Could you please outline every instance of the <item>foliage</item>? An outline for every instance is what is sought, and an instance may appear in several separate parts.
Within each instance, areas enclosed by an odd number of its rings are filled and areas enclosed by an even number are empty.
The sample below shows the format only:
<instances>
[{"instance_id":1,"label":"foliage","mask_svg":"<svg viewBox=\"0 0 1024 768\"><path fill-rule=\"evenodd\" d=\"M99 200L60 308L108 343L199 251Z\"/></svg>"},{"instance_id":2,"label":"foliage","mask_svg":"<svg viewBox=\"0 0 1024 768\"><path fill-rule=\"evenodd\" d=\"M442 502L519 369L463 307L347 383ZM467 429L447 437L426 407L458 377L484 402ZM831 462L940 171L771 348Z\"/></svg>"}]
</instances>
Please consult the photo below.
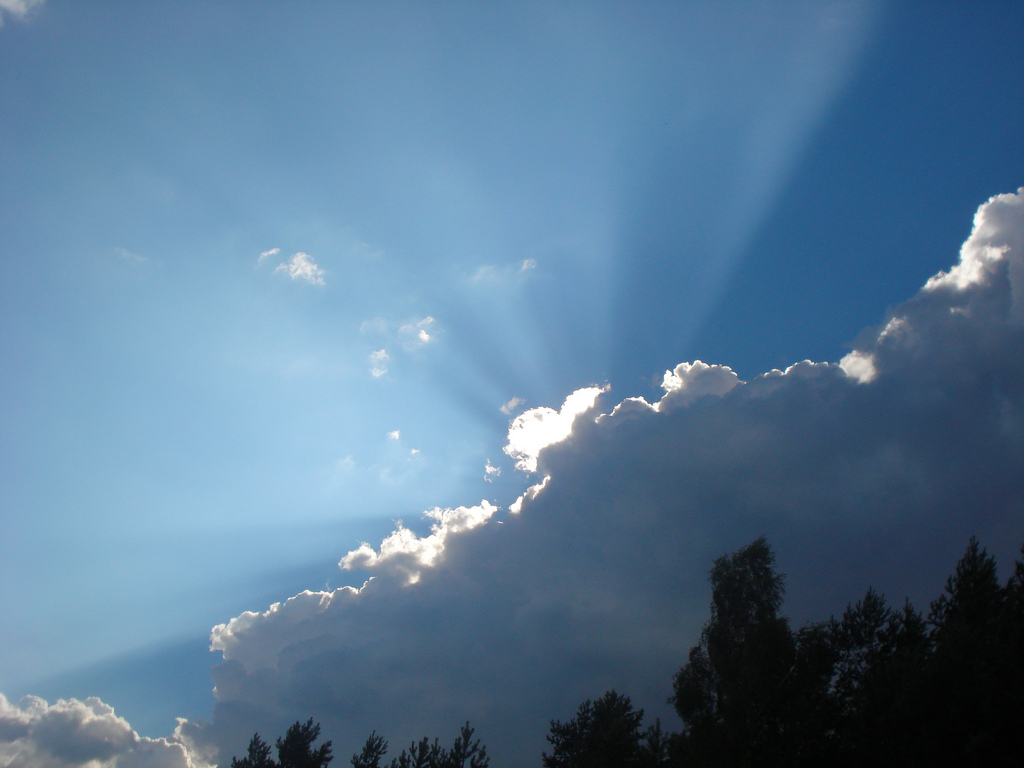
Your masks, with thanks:
<instances>
[{"instance_id":1,"label":"foliage","mask_svg":"<svg viewBox=\"0 0 1024 768\"><path fill-rule=\"evenodd\" d=\"M809 624L793 633L780 613L784 585L774 569L774 557L763 538L732 555L718 559L711 571L712 594L711 617L674 681L672 701L684 725L671 744L674 762L688 766L853 765L880 764L920 765L955 764L986 766L1015 765L1024 751L1024 653L1024 562L1019 561L1005 587L999 586L995 562L973 538L926 620L907 602L900 611L892 609L872 588L837 619Z\"/></svg>"},{"instance_id":2,"label":"foliage","mask_svg":"<svg viewBox=\"0 0 1024 768\"><path fill-rule=\"evenodd\" d=\"M260 737L258 733L254 734L249 744L246 757L232 759L231 768L326 768L333 758L331 751L331 740L314 749L313 744L319 736L320 726L310 719L305 723L297 722L290 726L284 737L279 737L276 741L278 760L273 760L270 756L271 749Z\"/></svg>"}]
</instances>

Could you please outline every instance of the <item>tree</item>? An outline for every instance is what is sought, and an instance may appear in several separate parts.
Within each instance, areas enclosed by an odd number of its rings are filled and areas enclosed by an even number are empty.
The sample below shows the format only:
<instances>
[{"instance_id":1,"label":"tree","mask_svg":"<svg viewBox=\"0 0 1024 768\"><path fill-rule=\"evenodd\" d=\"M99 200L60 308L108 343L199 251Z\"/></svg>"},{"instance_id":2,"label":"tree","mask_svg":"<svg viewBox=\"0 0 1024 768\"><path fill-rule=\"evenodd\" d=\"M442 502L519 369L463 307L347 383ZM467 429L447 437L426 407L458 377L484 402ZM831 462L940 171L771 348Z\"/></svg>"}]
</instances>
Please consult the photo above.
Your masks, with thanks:
<instances>
[{"instance_id":1,"label":"tree","mask_svg":"<svg viewBox=\"0 0 1024 768\"><path fill-rule=\"evenodd\" d=\"M313 744L319 736L321 726L310 719L305 723L297 722L290 726L284 737L279 737L276 742L280 768L326 768L333 758L331 751L331 741L324 742L320 747L314 748Z\"/></svg>"},{"instance_id":2,"label":"tree","mask_svg":"<svg viewBox=\"0 0 1024 768\"><path fill-rule=\"evenodd\" d=\"M271 747L260 738L259 733L255 733L250 741L248 748L246 757L240 759L236 757L231 760L231 768L277 768L277 764L270 756Z\"/></svg>"},{"instance_id":3,"label":"tree","mask_svg":"<svg viewBox=\"0 0 1024 768\"><path fill-rule=\"evenodd\" d=\"M488 768L489 762L485 747L481 745L480 740L473 740L474 729L466 722L450 749L441 747L437 739L432 742L426 737L404 749L391 763L390 768ZM385 752L388 745L384 742Z\"/></svg>"},{"instance_id":4,"label":"tree","mask_svg":"<svg viewBox=\"0 0 1024 768\"><path fill-rule=\"evenodd\" d=\"M784 730L779 716L785 709L783 700L784 686L796 656L796 641L780 611L784 593L784 576L776 572L774 555L764 536L733 554L717 558L709 574L712 588L711 615L702 632L699 644L691 649L687 663L675 676L672 701L685 726L678 746L689 759L737 766L758 763L762 754L776 750Z\"/></svg>"},{"instance_id":5,"label":"tree","mask_svg":"<svg viewBox=\"0 0 1024 768\"><path fill-rule=\"evenodd\" d=\"M553 719L547 739L552 746L552 754L542 754L543 768L625 768L638 765L641 758L641 726L644 710L634 710L630 699L611 690L595 701L587 700L580 705L574 718L564 723ZM647 746L660 750L660 725L647 741Z\"/></svg>"},{"instance_id":6,"label":"tree","mask_svg":"<svg viewBox=\"0 0 1024 768\"><path fill-rule=\"evenodd\" d=\"M274 761L270 756L270 747L260 737L258 733L254 734L249 744L246 757L232 759L230 768L326 768L333 758L331 751L331 741L324 742L321 746L314 749L312 745L319 736L320 726L309 719L305 724L297 722L290 726L284 737L279 737L276 742L278 760Z\"/></svg>"},{"instance_id":7,"label":"tree","mask_svg":"<svg viewBox=\"0 0 1024 768\"><path fill-rule=\"evenodd\" d=\"M388 742L374 731L367 739L360 754L353 754L351 761L353 768L380 768L380 762L386 754L388 750Z\"/></svg>"}]
</instances>

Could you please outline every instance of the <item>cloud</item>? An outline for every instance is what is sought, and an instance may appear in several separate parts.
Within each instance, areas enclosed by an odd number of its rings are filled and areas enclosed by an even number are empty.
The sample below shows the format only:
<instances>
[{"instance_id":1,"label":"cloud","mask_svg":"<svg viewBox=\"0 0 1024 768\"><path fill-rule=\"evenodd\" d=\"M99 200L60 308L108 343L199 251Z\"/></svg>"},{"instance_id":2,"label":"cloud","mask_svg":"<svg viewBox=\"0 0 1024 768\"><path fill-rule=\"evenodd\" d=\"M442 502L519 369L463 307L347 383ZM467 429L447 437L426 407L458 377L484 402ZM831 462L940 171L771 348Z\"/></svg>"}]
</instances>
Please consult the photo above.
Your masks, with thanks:
<instances>
[{"instance_id":1,"label":"cloud","mask_svg":"<svg viewBox=\"0 0 1024 768\"><path fill-rule=\"evenodd\" d=\"M303 280L314 285L325 285L324 276L324 270L317 265L309 255L303 252L297 252L288 261L277 266L274 272L285 272L294 280Z\"/></svg>"},{"instance_id":2,"label":"cloud","mask_svg":"<svg viewBox=\"0 0 1024 768\"><path fill-rule=\"evenodd\" d=\"M42 5L44 0L0 0L0 26L4 25L5 13L17 20L24 19L31 10Z\"/></svg>"},{"instance_id":3,"label":"cloud","mask_svg":"<svg viewBox=\"0 0 1024 768\"><path fill-rule=\"evenodd\" d=\"M396 441L400 439L400 430L394 430L387 433L387 437L389 440Z\"/></svg>"},{"instance_id":4,"label":"cloud","mask_svg":"<svg viewBox=\"0 0 1024 768\"><path fill-rule=\"evenodd\" d=\"M789 579L787 610L797 623L839 612L872 584L898 604L907 595L922 609L935 596L973 533L1007 566L1024 538L1024 333L1020 312L1024 190L994 198L982 206L960 262L858 337L843 364L805 361L743 381L727 366L695 362L680 364L663 376L663 396L655 403L631 396L597 413L602 387L587 387L568 396L560 409L533 408L512 421L506 450L520 470L541 478L502 514L493 504L430 510L426 535L400 526L376 548L366 543L341 558L341 568L370 577L361 587L303 593L263 611L245 613L213 629L212 645L224 655L214 674L217 703L211 723L182 726L195 748L220 749L221 760L242 752L253 729L274 734L296 719L315 716L340 752L356 748L373 728L399 746L425 734L444 737L470 718L497 763L515 766L535 764L551 718L570 718L579 702L614 687L675 728L667 703L672 675L683 663L708 613L707 569L714 558L767 534Z\"/></svg>"},{"instance_id":5,"label":"cloud","mask_svg":"<svg viewBox=\"0 0 1024 768\"><path fill-rule=\"evenodd\" d=\"M271 249L261 252L258 258L257 264L261 263L265 260L277 256L280 252L280 248L275 247Z\"/></svg>"},{"instance_id":6,"label":"cloud","mask_svg":"<svg viewBox=\"0 0 1024 768\"><path fill-rule=\"evenodd\" d=\"M501 283L511 280L523 279L524 273L537 269L537 261L530 258L514 264L507 264L503 266L487 265L481 265L469 278L469 282L477 284L490 284Z\"/></svg>"},{"instance_id":7,"label":"cloud","mask_svg":"<svg viewBox=\"0 0 1024 768\"><path fill-rule=\"evenodd\" d=\"M485 465L485 472L484 479L488 482L493 482L493 479L501 475L501 471L500 467L493 466L488 458Z\"/></svg>"},{"instance_id":8,"label":"cloud","mask_svg":"<svg viewBox=\"0 0 1024 768\"><path fill-rule=\"evenodd\" d=\"M134 264L140 264L145 263L148 259L125 248L121 247L116 247L114 250L114 254L120 259L126 262Z\"/></svg>"},{"instance_id":9,"label":"cloud","mask_svg":"<svg viewBox=\"0 0 1024 768\"><path fill-rule=\"evenodd\" d=\"M517 396L514 396L500 407L501 413L510 414L514 411L521 405L525 403L524 399Z\"/></svg>"},{"instance_id":10,"label":"cloud","mask_svg":"<svg viewBox=\"0 0 1024 768\"><path fill-rule=\"evenodd\" d=\"M404 346L408 349L415 348L421 346L430 342L433 338L427 330L433 327L436 321L432 316L427 316L418 321L400 326L399 330L399 334L403 339Z\"/></svg>"},{"instance_id":11,"label":"cloud","mask_svg":"<svg viewBox=\"0 0 1024 768\"><path fill-rule=\"evenodd\" d=\"M113 708L96 698L60 700L51 705L39 697L27 696L17 705L10 704L4 695L0 693L0 764L14 768L33 766L54 768L196 768L204 762L190 753L188 741L178 733L170 739L151 739L139 736L123 718L117 716Z\"/></svg>"},{"instance_id":12,"label":"cloud","mask_svg":"<svg viewBox=\"0 0 1024 768\"><path fill-rule=\"evenodd\" d=\"M387 364L390 358L385 348L371 352L370 356L371 368L371 373L374 378L379 378L385 375L388 371Z\"/></svg>"},{"instance_id":13,"label":"cloud","mask_svg":"<svg viewBox=\"0 0 1024 768\"><path fill-rule=\"evenodd\" d=\"M589 387L577 391L568 396L559 411L546 407L533 408L516 417L511 424L508 435L508 442L503 451L515 460L517 469L529 472L536 471L538 454L542 449L567 437L577 416L593 408L599 395L607 390L607 387Z\"/></svg>"}]
</instances>

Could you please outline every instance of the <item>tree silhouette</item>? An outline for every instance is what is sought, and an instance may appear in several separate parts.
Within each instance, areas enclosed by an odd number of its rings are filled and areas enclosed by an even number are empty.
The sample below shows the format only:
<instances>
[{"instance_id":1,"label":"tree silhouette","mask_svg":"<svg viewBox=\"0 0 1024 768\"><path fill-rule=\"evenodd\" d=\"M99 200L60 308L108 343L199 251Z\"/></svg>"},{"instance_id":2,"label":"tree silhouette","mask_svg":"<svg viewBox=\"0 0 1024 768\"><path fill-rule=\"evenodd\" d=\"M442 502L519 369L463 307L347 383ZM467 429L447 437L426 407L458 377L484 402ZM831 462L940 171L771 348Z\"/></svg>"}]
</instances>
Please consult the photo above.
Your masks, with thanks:
<instances>
[{"instance_id":1,"label":"tree silhouette","mask_svg":"<svg viewBox=\"0 0 1024 768\"><path fill-rule=\"evenodd\" d=\"M685 728L679 745L683 755L706 762L740 766L758 763L761 755L777 749L784 730L779 716L784 710L784 685L796 657L797 643L780 611L784 593L784 577L775 571L775 557L764 536L733 554L717 558L710 572L712 591L711 616L702 632L699 644L691 649L687 663L675 676L672 700Z\"/></svg>"},{"instance_id":2,"label":"tree silhouette","mask_svg":"<svg viewBox=\"0 0 1024 768\"><path fill-rule=\"evenodd\" d=\"M232 759L230 768L326 768L333 758L331 751L331 741L326 741L319 747L313 748L313 744L319 736L320 726L310 719L305 723L297 722L290 726L283 738L279 737L276 742L278 760L274 761L270 756L270 747L260 737L258 733L254 734L249 744L246 757Z\"/></svg>"},{"instance_id":3,"label":"tree silhouette","mask_svg":"<svg viewBox=\"0 0 1024 768\"><path fill-rule=\"evenodd\" d=\"M259 733L255 733L249 743L246 757L242 758L232 758L231 764L231 768L277 768L277 763L270 757L271 747L260 738Z\"/></svg>"},{"instance_id":4,"label":"tree silhouette","mask_svg":"<svg viewBox=\"0 0 1024 768\"><path fill-rule=\"evenodd\" d=\"M634 710L630 699L611 690L595 701L587 700L579 706L575 717L567 722L553 721L547 739L552 746L551 755L545 752L542 756L543 768L625 768L638 765L642 755L641 728L644 710ZM652 739L648 739L648 745L660 750L660 723Z\"/></svg>"},{"instance_id":5,"label":"tree silhouette","mask_svg":"<svg viewBox=\"0 0 1024 768\"><path fill-rule=\"evenodd\" d=\"M466 722L450 749L441 747L437 739L432 742L426 737L404 749L391 763L391 768L489 768L489 759L486 753L486 747L482 746L479 739L473 740L474 729ZM385 751L387 746L385 741L384 746Z\"/></svg>"},{"instance_id":6,"label":"tree silhouette","mask_svg":"<svg viewBox=\"0 0 1024 768\"><path fill-rule=\"evenodd\" d=\"M351 761L353 768L380 768L381 761L388 751L388 742L374 731L368 738L359 754L353 754Z\"/></svg>"}]
</instances>

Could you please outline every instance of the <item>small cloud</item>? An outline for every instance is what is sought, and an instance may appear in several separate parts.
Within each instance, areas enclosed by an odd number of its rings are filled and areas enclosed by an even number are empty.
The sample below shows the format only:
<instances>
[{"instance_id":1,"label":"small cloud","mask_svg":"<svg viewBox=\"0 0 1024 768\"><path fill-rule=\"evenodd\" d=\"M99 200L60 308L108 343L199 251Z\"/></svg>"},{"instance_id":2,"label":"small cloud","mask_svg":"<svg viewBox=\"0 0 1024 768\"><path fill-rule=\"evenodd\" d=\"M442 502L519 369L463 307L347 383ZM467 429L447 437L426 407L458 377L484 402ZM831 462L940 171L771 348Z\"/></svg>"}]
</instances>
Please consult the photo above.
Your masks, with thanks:
<instances>
[{"instance_id":1,"label":"small cloud","mask_svg":"<svg viewBox=\"0 0 1024 768\"><path fill-rule=\"evenodd\" d=\"M418 347L430 342L433 338L428 331L436 322L434 318L429 315L416 322L404 325L399 328L399 333L405 340L404 344L408 348Z\"/></svg>"},{"instance_id":2,"label":"small cloud","mask_svg":"<svg viewBox=\"0 0 1024 768\"><path fill-rule=\"evenodd\" d=\"M537 262L533 259L525 259L520 262L503 266L487 265L480 266L469 278L470 282L477 284L490 284L501 283L511 280L521 279L522 274L537 268Z\"/></svg>"},{"instance_id":3,"label":"small cloud","mask_svg":"<svg viewBox=\"0 0 1024 768\"><path fill-rule=\"evenodd\" d=\"M280 248L275 247L271 249L261 252L257 262L258 264L269 258L276 256L280 253Z\"/></svg>"},{"instance_id":4,"label":"small cloud","mask_svg":"<svg viewBox=\"0 0 1024 768\"><path fill-rule=\"evenodd\" d=\"M315 263L311 256L303 252L298 252L292 256L290 260L279 265L274 271L286 271L293 280L303 280L314 285L325 285L324 276L324 270Z\"/></svg>"},{"instance_id":5,"label":"small cloud","mask_svg":"<svg viewBox=\"0 0 1024 768\"><path fill-rule=\"evenodd\" d=\"M524 399L517 396L513 397L507 402L500 407L501 412L509 415L515 411L519 406L525 403Z\"/></svg>"},{"instance_id":6,"label":"small cloud","mask_svg":"<svg viewBox=\"0 0 1024 768\"><path fill-rule=\"evenodd\" d=\"M380 378L388 372L387 363L390 359L386 349L381 349L370 353L371 369L371 374L376 378Z\"/></svg>"},{"instance_id":7,"label":"small cloud","mask_svg":"<svg viewBox=\"0 0 1024 768\"><path fill-rule=\"evenodd\" d=\"M142 256L122 247L116 247L114 250L114 254L123 261L131 263L140 264L149 260L146 257ZM1 6L4 0L0 0L0 4Z\"/></svg>"},{"instance_id":8,"label":"small cloud","mask_svg":"<svg viewBox=\"0 0 1024 768\"><path fill-rule=\"evenodd\" d=\"M420 453L420 449L414 448L410 450L410 455L416 455Z\"/></svg>"},{"instance_id":9,"label":"small cloud","mask_svg":"<svg viewBox=\"0 0 1024 768\"><path fill-rule=\"evenodd\" d=\"M396 441L400 439L400 430L394 430L387 433L387 437L389 440Z\"/></svg>"},{"instance_id":10,"label":"small cloud","mask_svg":"<svg viewBox=\"0 0 1024 768\"><path fill-rule=\"evenodd\" d=\"M2 27L6 13L16 20L21 20L35 7L42 5L44 0L0 0L0 27Z\"/></svg>"},{"instance_id":11,"label":"small cloud","mask_svg":"<svg viewBox=\"0 0 1024 768\"><path fill-rule=\"evenodd\" d=\"M500 467L493 466L488 459L485 466L485 474L484 479L488 482L492 482L494 478L500 476L501 472Z\"/></svg>"}]
</instances>

